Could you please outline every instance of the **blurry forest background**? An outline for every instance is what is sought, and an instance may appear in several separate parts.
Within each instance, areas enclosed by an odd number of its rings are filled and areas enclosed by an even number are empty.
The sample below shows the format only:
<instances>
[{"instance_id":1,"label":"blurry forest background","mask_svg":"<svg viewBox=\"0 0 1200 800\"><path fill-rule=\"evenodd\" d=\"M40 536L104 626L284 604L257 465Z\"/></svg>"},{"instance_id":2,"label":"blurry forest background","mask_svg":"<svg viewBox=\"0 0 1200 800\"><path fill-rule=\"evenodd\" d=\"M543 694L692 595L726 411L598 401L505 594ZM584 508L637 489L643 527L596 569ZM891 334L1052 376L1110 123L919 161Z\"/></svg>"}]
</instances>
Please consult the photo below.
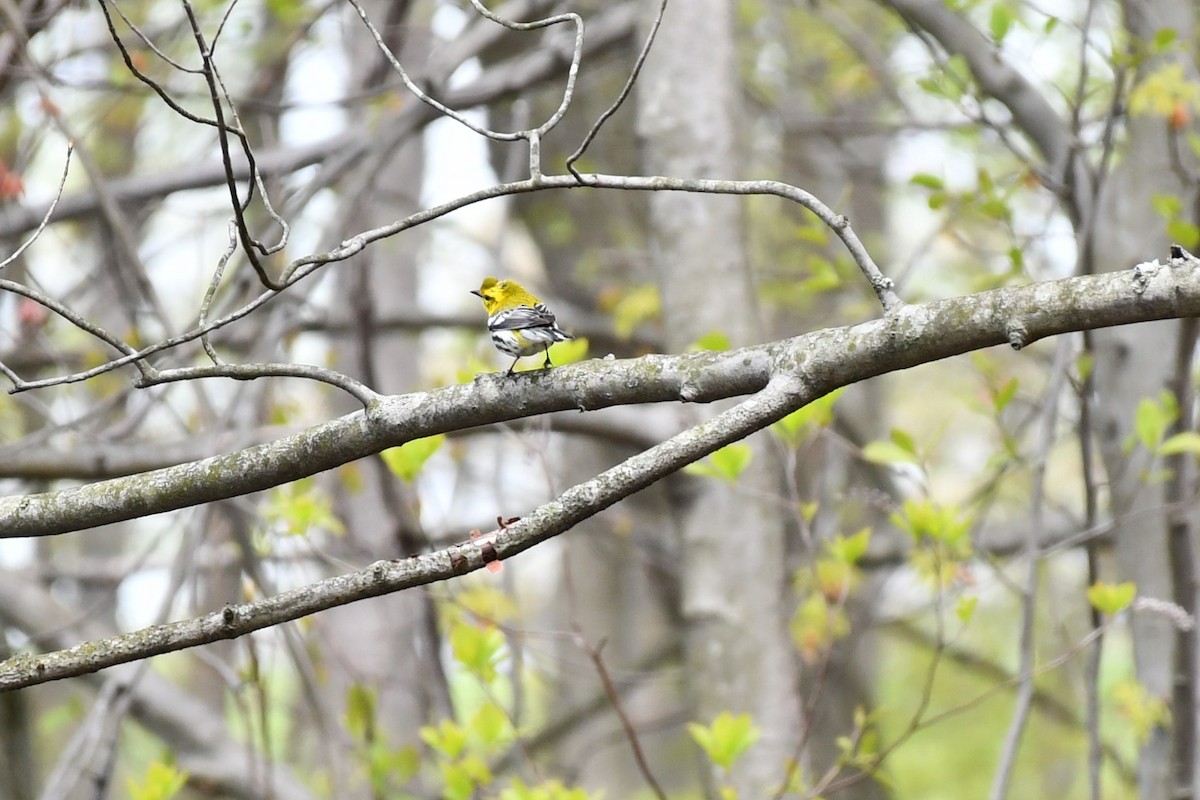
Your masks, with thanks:
<instances>
[{"instance_id":1,"label":"blurry forest background","mask_svg":"<svg viewBox=\"0 0 1200 800\"><path fill-rule=\"evenodd\" d=\"M797 797L1195 797L1197 787L1195 605L1193 320L1056 337L1018 352L998 347L850 386L490 571L341 607L257 634L0 695L0 798ZM529 137L484 136L418 100L384 52L390 50L416 87L491 133L537 129L561 108L577 37L573 21L513 32L461 0L85 0L0 0L0 362L8 379L47 384L0 398L0 495L25 495L178 464L260 443L361 408L342 388L276 370L256 380L180 379L136 389L134 367L95 372L118 352L38 300L51 298L135 350L250 304L294 260L490 185L530 178ZM542 171L555 175L621 93L652 30L657 34L636 83L573 166L583 173L784 181L810 192L848 220L906 303L1119 268L1200 243L1200 22L1192 0L672 0L514 0L491 11L521 22L576 11L585 23L581 64L562 119L539 139ZM457 383L508 365L491 347L474 290L486 274L515 277L543 298L579 340L555 350L556 362L735 347L879 317L877 299L834 232L807 210L776 197L583 189L526 192L478 203L386 237L292 285L242 320L153 356L159 370L228 364L317 364L391 395ZM273 594L324 577L448 545L517 515L714 413L713 406L663 404L550 415L428 439L267 491L81 532L0 541L0 657L59 648ZM253 197L234 227L230 191L248 197L247 149L259 171ZM222 122L243 132L218 138L213 96Z\"/></svg>"}]
</instances>

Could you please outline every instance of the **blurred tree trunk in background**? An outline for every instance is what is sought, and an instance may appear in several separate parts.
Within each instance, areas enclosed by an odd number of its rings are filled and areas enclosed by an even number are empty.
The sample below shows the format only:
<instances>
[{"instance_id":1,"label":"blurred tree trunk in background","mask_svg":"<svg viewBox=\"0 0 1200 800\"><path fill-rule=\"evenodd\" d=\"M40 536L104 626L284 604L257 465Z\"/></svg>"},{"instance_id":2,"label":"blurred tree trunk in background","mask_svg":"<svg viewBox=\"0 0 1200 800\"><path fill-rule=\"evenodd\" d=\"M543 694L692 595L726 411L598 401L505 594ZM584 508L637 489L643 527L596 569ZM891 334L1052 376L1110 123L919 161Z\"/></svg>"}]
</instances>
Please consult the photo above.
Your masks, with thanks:
<instances>
[{"instance_id":1,"label":"blurred tree trunk in background","mask_svg":"<svg viewBox=\"0 0 1200 800\"><path fill-rule=\"evenodd\" d=\"M642 735L640 741L657 779L668 790L696 786L694 761L682 757L676 733L685 718L680 683L674 670L682 652L678 619L678 551L670 527L662 523L672 515L669 492L654 487L579 527L577 534L563 538L551 596L561 599L537 616L548 630L579 630L583 640L568 636L555 640L555 670L548 676L557 714L592 708L552 743L547 762L571 781L624 798L647 790L615 712L603 696L604 688L586 650L597 649L620 692L624 709ZM640 194L569 195L513 197L509 215L494 253L496 272L530 282L535 292L554 307L565 327L583 335L571 322L597 301L608 309L634 289L653 286L657 279L646 252L646 197ZM589 61L594 69L582 71L574 103L561 125L541 144L544 168L555 173L618 94L640 46L630 14L627 34ZM553 459L553 488L559 490L584 480L636 452L622 437L647 427L645 414L635 409L613 409L600 413L607 422L588 436L571 435L543 456ZM629 103L607 122L580 167L635 174L640 166L635 141L633 104ZM495 130L514 130L549 117L561 100L560 86L552 86L526 98L494 104L489 117ZM527 171L525 143L492 145L492 164L502 181L518 179ZM606 330L588 331L591 356L636 354L636 348L609 323ZM591 13L621 11L618 5L593 2L586 7ZM527 437L532 448L545 448L550 442L531 429ZM648 426L675 424L668 413L655 416ZM512 52L503 50L484 59L489 65ZM658 336L659 327L644 323L642 330Z\"/></svg>"},{"instance_id":2,"label":"blurred tree trunk in background","mask_svg":"<svg viewBox=\"0 0 1200 800\"><path fill-rule=\"evenodd\" d=\"M421 592L392 595L368 607L360 604L333 610L321 626L324 666L329 672L330 703L341 709L351 687L377 693L374 726L380 746L417 745L420 726L451 715L431 596ZM381 322L403 316L417 305L419 255L426 236L419 230L389 240L338 271L336 290L330 302L330 317L341 331L331 338L334 366L395 394L413 390L421 384L416 337L409 332L381 329ZM332 552L349 563L361 566L378 559L402 558L429 548L420 520L419 504L408 486L397 480L379 458L370 458L334 475L335 506L347 533L332 543ZM363 229L385 224L418 210L424 170L423 142L412 136L390 153L378 145L371 147L339 183L341 201L331 239L346 226ZM380 111L395 108L403 89L365 29L348 12L346 49L355 88L360 92L379 95L381 102L360 105L352 124L367 129L380 125ZM387 43L404 63L423 64L429 49L428 17L433 10L423 3L369 2L365 5ZM352 399L339 393L335 404L343 414L355 408Z\"/></svg>"},{"instance_id":3,"label":"blurred tree trunk in background","mask_svg":"<svg viewBox=\"0 0 1200 800\"><path fill-rule=\"evenodd\" d=\"M1140 595L1178 601L1184 608L1195 609L1195 574L1188 585L1175 585L1170 537L1181 534L1193 550L1195 511L1172 507L1171 482L1147 480L1153 465L1144 449L1130 449L1140 401L1161 391L1190 385L1196 330L1194 321L1168 322L1095 331L1096 433L1107 476L1117 571L1121 579L1135 581ZM1180 197L1184 218L1199 223L1195 155L1184 151L1184 167L1163 118L1135 114L1127 121L1127 148L1104 188L1094 225L1094 267L1096 271L1124 270L1140 260L1139 252L1165 252L1169 243L1155 197ZM1196 753L1174 750L1182 734L1194 747L1196 718L1194 656L1192 674L1177 674L1179 650L1194 640L1161 614L1139 614L1132 617L1133 651L1138 678L1152 696L1175 701L1171 726L1154 726L1138 760L1138 795L1143 800L1163 800L1194 794ZM1122 3L1132 53L1148 52L1159 31L1169 29L1193 38L1197 23L1195 4L1184 0L1151 0ZM1197 78L1195 60L1168 54L1138 59L1136 82L1171 62L1186 64L1191 81ZM1193 429L1196 411L1189 392L1179 398L1183 429ZM1190 763L1183 785L1177 785L1176 768ZM1179 690L1190 696L1181 707ZM1182 526L1182 533L1172 533L1173 526Z\"/></svg>"},{"instance_id":4,"label":"blurred tree trunk in background","mask_svg":"<svg viewBox=\"0 0 1200 800\"><path fill-rule=\"evenodd\" d=\"M681 546L680 575L688 696L692 719L708 724L721 713L748 714L763 733L759 744L735 765L732 775L711 774L712 786L727 782L743 797L765 797L782 783L786 762L795 756L801 728L797 658L787 633L786 523L773 498L780 496L782 486L770 442L762 435L751 438L752 462L735 485L692 484L683 490L684 502L674 515ZM724 0L699 0L670 6L636 91L638 124L646 173L696 178L742 175L746 135L735 47L734 7ZM724 335L733 347L760 341L763 334L758 302L746 255L742 204L736 198L716 198L687 193L660 193L650 197L651 252L661 289L665 345L678 353L708 334ZM646 19L661 5L654 0L643 0ZM692 411L696 420L719 411L719 406Z\"/></svg>"},{"instance_id":5,"label":"blurred tree trunk in background","mask_svg":"<svg viewBox=\"0 0 1200 800\"><path fill-rule=\"evenodd\" d=\"M759 18L742 37L742 61L754 77L754 116L760 127L773 132L771 149L759 156L769 171L835 205L846 214L869 247L887 252L886 165L896 133L887 129L877 111L898 101L899 92L886 61L897 30L882 10L869 5L801 4L775 1L762 4ZM832 236L808 241L794 232L813 229L812 214L791 204L761 204L750 224L750 238L761 297L767 298L768 339L873 315L874 298L859 286L841 242ZM789 568L810 574L825 542L837 535L849 535L869 525L877 536L887 536L885 508L865 501L867 486L893 492L887 472L858 458L848 449L820 436L797 455L784 479L795 483L793 498L819 504L812 520L793 522L789 539ZM872 690L878 665L877 609L885 576L872 576L846 600L851 622L849 637L829 650L828 664L815 663L801 673L802 697L820 699L812 705L806 764L819 775L843 757L838 737L855 728L855 712L876 705ZM860 446L887 435L886 395L882 382L867 382L848 388L838 401L835 431ZM843 797L876 798L889 794L880 783L865 780L842 791ZM794 282L826 279L822 287L806 293L787 291ZM763 53L779 54L779 61L760 58ZM801 525L810 529L808 536L799 535Z\"/></svg>"}]
</instances>

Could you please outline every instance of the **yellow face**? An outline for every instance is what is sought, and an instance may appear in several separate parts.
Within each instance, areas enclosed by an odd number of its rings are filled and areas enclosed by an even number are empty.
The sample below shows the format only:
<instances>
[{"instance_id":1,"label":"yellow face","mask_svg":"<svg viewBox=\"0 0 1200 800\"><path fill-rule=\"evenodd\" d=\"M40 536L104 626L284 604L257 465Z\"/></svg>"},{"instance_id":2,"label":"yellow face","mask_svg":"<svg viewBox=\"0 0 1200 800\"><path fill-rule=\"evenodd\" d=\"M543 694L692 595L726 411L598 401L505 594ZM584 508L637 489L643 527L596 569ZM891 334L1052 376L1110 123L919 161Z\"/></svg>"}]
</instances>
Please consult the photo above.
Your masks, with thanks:
<instances>
[{"instance_id":1,"label":"yellow face","mask_svg":"<svg viewBox=\"0 0 1200 800\"><path fill-rule=\"evenodd\" d=\"M472 292L481 298L486 311L490 315L499 307L511 288L509 280L498 280L493 277L486 277L479 290Z\"/></svg>"},{"instance_id":2,"label":"yellow face","mask_svg":"<svg viewBox=\"0 0 1200 800\"><path fill-rule=\"evenodd\" d=\"M473 295L478 296L480 300L484 301L484 308L487 313L488 317L504 308L511 308L515 306L533 306L538 305L539 300L523 288L521 284L506 278L498 282L496 278L484 278L484 282L480 286L478 291L472 291Z\"/></svg>"}]
</instances>

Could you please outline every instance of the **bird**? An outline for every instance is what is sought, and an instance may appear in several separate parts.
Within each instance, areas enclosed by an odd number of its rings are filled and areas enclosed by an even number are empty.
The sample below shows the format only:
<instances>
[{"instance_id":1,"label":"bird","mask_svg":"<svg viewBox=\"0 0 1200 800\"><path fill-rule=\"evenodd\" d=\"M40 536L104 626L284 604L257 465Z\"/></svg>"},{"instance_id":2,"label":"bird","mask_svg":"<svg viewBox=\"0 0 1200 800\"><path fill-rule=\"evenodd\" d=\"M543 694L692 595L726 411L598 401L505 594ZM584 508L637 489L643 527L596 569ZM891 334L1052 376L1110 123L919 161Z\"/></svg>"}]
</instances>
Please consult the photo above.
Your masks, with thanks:
<instances>
[{"instance_id":1,"label":"bird","mask_svg":"<svg viewBox=\"0 0 1200 800\"><path fill-rule=\"evenodd\" d=\"M556 342L570 340L575 337L558 327L555 315L535 296L514 280L489 277L484 279L479 290L472 290L471 293L481 298L484 308L488 315L487 326L494 346L501 352L514 357L514 361L507 371L508 376L513 376L515 367L520 358L541 352L545 353L544 369L552 366L549 351L550 345Z\"/></svg>"}]
</instances>

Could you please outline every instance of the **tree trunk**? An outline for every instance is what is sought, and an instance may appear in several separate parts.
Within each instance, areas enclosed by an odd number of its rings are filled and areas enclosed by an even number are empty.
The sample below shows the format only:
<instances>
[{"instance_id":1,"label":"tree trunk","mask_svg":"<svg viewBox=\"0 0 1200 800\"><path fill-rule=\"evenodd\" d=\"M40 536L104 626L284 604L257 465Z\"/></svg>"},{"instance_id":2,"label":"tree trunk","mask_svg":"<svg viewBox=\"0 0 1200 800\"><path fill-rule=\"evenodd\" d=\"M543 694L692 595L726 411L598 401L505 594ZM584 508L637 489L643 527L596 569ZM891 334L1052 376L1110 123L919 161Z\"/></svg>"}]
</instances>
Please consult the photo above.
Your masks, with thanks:
<instances>
[{"instance_id":1,"label":"tree trunk","mask_svg":"<svg viewBox=\"0 0 1200 800\"><path fill-rule=\"evenodd\" d=\"M713 783L733 786L742 797L765 797L781 782L788 758L795 756L800 720L797 664L786 626L785 525L777 506L767 499L780 493L781 480L766 438L751 439L752 461L735 486L689 482L687 502L676 520L682 545L681 590L690 709L694 720L708 725L720 712L748 713L762 732L761 740L736 763L730 776L712 772ZM740 84L735 57L733 5L722 0L697 0L670 7L638 86L638 124L647 172L685 177L739 178ZM705 333L722 332L734 346L759 340L761 330L757 302L745 257L741 200L681 193L661 193L650 197L651 252L659 275L667 349L680 352ZM695 409L696 419L713 414L716 408ZM647 10L660 4L647 0Z\"/></svg>"}]
</instances>

